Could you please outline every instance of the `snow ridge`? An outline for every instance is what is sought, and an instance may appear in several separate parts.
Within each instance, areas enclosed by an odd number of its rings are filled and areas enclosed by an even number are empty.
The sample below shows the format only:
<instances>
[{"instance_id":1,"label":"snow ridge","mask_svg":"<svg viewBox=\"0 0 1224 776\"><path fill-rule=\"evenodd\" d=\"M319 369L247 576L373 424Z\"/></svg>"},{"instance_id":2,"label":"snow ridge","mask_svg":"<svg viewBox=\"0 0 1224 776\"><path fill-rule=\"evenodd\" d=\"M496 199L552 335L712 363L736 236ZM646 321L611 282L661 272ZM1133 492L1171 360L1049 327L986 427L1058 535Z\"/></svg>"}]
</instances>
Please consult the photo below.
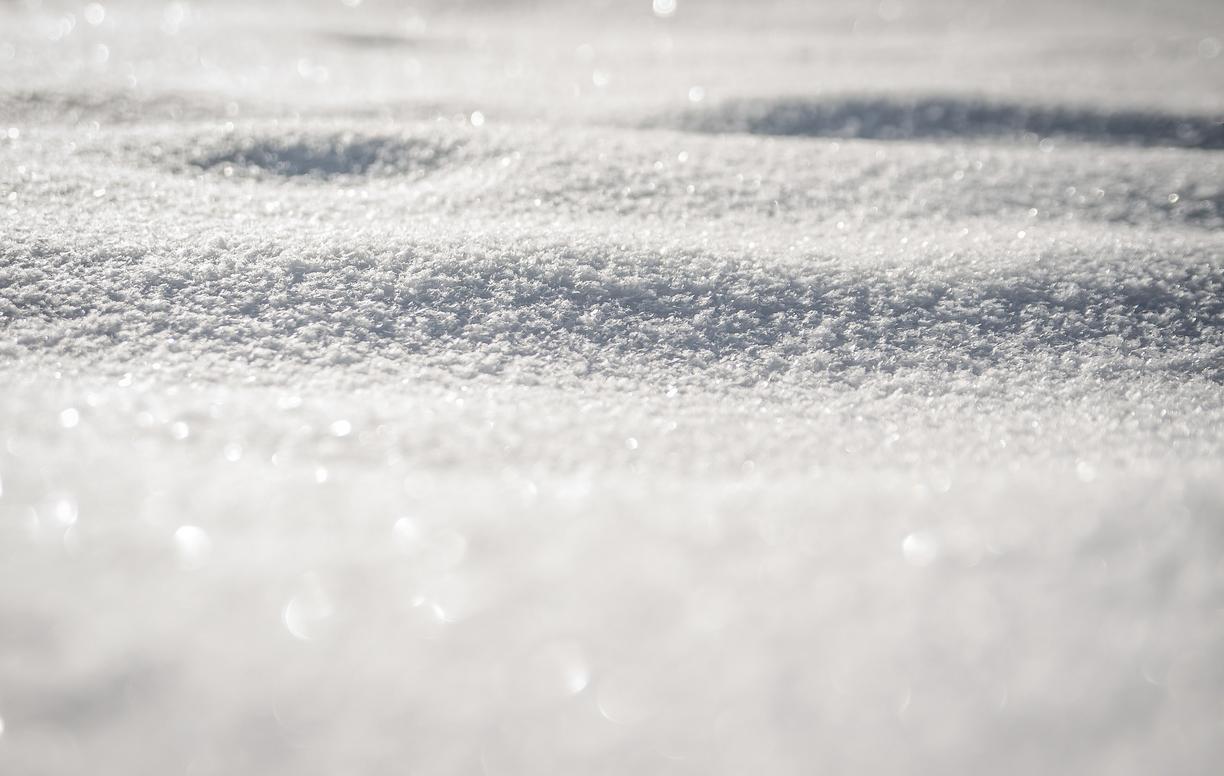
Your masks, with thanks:
<instances>
[{"instance_id":1,"label":"snow ridge","mask_svg":"<svg viewBox=\"0 0 1224 776\"><path fill-rule=\"evenodd\" d=\"M750 380L784 368L817 374L856 367L869 370L981 368L1079 352L1108 354L1098 367L1114 374L1130 368L1169 370L1219 381L1224 375L1224 269L1207 254L1146 258L1141 248L1094 256L1063 250L1038 251L1027 260L986 264L946 257L933 267L879 262L856 265L816 254L766 262L748 255L687 249L664 251L591 239L574 244L487 238L459 242L393 239L346 241L331 237L315 242L216 241L204 249L152 249L120 241L100 246L45 241L1 247L0 302L8 341L95 355L113 346L136 349L152 335L173 336L181 346L339 364L369 353L431 354L486 351L503 357L570 358L736 364Z\"/></svg>"}]
</instances>

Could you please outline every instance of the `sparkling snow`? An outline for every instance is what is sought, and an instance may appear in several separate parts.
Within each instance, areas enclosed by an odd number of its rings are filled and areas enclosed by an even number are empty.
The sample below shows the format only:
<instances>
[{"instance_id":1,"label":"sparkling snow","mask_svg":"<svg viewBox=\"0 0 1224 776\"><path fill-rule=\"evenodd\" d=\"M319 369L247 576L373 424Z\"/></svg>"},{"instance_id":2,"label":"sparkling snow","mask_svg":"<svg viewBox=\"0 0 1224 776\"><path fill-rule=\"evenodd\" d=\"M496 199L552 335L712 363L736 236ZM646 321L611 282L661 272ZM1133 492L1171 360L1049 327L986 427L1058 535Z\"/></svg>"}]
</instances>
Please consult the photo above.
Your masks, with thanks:
<instances>
[{"instance_id":1,"label":"sparkling snow","mask_svg":"<svg viewBox=\"0 0 1224 776\"><path fill-rule=\"evenodd\" d=\"M1224 758L1224 8L1211 0L1147 3L644 0L573 2L73 2L21 0L0 5L0 774L107 774L1211 774Z\"/></svg>"}]
</instances>

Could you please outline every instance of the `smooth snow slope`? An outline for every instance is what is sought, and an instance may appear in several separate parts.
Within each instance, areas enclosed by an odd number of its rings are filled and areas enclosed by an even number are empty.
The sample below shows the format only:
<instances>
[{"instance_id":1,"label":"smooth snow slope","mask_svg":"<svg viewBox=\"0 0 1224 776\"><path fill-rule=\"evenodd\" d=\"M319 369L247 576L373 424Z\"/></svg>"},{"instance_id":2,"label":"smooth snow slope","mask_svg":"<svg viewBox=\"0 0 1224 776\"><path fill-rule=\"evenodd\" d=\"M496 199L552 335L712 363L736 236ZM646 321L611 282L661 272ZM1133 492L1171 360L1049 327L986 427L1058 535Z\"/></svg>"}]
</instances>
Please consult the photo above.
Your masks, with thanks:
<instances>
[{"instance_id":1,"label":"smooth snow slope","mask_svg":"<svg viewBox=\"0 0 1224 776\"><path fill-rule=\"evenodd\" d=\"M0 3L0 774L47 774L1213 774L1224 756L1224 7L1215 2L1047 2L546 2L64 3Z\"/></svg>"}]
</instances>

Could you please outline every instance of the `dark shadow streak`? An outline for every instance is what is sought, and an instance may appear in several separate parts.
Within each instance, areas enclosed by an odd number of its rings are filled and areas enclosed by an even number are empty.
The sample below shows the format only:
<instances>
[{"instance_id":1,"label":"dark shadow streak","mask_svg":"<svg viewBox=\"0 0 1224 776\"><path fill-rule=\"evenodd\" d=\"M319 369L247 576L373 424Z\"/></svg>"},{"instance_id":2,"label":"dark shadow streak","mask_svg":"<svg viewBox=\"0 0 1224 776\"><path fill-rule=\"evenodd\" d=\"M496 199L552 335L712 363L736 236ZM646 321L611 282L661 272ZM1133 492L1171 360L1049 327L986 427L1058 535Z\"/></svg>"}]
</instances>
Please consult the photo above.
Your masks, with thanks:
<instances>
[{"instance_id":1,"label":"dark shadow streak","mask_svg":"<svg viewBox=\"0 0 1224 776\"><path fill-rule=\"evenodd\" d=\"M730 100L706 109L688 111L660 123L695 132L899 140L991 138L1025 139L1064 138L1104 144L1163 146L1215 150L1224 149L1224 117L1131 110L1107 110L1074 106L1042 106L949 97L916 98L851 97L822 99L791 98L774 100L754 99Z\"/></svg>"},{"instance_id":2,"label":"dark shadow streak","mask_svg":"<svg viewBox=\"0 0 1224 776\"><path fill-rule=\"evenodd\" d=\"M327 178L352 176L430 172L441 166L465 145L463 139L445 140L391 136L361 136L339 133L330 135L291 136L272 138L247 138L232 146L200 154L190 160L191 165L203 169L213 169L227 165L240 169L252 169L277 176Z\"/></svg>"}]
</instances>

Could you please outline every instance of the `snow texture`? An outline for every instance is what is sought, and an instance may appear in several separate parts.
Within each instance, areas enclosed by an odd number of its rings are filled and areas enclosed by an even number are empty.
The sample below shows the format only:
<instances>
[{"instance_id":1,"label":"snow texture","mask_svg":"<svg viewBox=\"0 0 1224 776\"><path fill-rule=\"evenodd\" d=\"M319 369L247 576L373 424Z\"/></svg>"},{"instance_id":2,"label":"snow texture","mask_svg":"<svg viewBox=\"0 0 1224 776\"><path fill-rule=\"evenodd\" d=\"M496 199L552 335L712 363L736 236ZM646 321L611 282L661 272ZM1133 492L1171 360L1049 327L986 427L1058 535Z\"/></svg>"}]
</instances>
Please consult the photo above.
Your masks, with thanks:
<instances>
[{"instance_id":1,"label":"snow texture","mask_svg":"<svg viewBox=\"0 0 1224 776\"><path fill-rule=\"evenodd\" d=\"M208 774L1213 774L1224 757L1224 10L1219 3L1059 2L460 2L78 3L25 0L0 5L0 774Z\"/></svg>"}]
</instances>

